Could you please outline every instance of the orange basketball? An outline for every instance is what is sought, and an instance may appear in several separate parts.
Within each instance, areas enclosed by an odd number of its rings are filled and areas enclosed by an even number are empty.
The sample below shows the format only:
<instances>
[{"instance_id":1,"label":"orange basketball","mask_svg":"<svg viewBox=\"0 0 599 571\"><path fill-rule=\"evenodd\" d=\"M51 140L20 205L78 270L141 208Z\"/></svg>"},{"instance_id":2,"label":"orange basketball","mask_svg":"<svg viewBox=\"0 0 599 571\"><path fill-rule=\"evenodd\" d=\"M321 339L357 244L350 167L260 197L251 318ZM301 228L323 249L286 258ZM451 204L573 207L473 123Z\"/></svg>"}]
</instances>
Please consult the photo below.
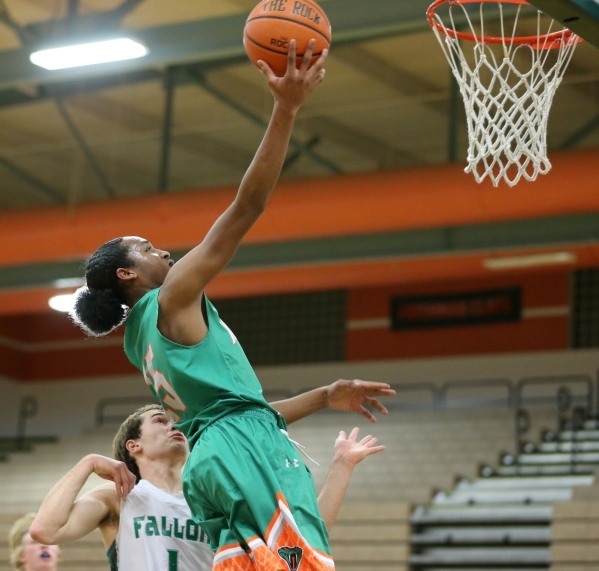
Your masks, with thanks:
<instances>
[{"instance_id":1,"label":"orange basketball","mask_svg":"<svg viewBox=\"0 0 599 571\"><path fill-rule=\"evenodd\" d=\"M325 13L320 6L311 0L262 0L251 12L246 22L243 41L246 52L251 61L255 64L259 60L265 61L273 70L276 75L280 76L284 75L287 67L287 57L290 40L295 39L297 48L297 65L299 65L310 40L314 38L316 42L311 63L315 62L324 49L329 48L331 40L331 29L329 21Z\"/></svg>"}]
</instances>

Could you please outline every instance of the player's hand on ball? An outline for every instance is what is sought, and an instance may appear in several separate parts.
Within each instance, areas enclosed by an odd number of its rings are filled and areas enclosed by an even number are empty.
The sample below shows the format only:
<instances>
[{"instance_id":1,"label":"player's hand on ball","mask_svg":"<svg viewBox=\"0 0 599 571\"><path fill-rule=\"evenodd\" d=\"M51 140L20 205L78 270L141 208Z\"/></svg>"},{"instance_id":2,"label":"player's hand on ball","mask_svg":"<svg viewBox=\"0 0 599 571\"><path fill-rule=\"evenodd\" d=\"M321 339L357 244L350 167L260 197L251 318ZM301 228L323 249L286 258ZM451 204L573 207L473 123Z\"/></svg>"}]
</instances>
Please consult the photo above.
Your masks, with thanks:
<instances>
[{"instance_id":1,"label":"player's hand on ball","mask_svg":"<svg viewBox=\"0 0 599 571\"><path fill-rule=\"evenodd\" d=\"M315 41L311 39L305 52L299 70L296 66L296 41L291 39L287 60L287 69L285 75L281 77L276 76L270 67L261 59L258 64L262 72L266 75L268 83L278 105L282 107L289 112L296 113L307 97L324 78L325 70L323 66L329 50L323 50L321 55L310 68Z\"/></svg>"},{"instance_id":2,"label":"player's hand on ball","mask_svg":"<svg viewBox=\"0 0 599 571\"><path fill-rule=\"evenodd\" d=\"M355 427L350 433L348 437L344 431L340 432L335 442L334 449L335 460L345 462L353 466L357 464L370 455L383 451L386 447L383 445L376 446L378 438L369 435L358 441L359 428Z\"/></svg>"},{"instance_id":3,"label":"player's hand on ball","mask_svg":"<svg viewBox=\"0 0 599 571\"><path fill-rule=\"evenodd\" d=\"M118 461L101 455L93 454L88 456L88 460L91 464L91 470L100 477L115 483L117 494L119 498L125 500L127 496L134 487L136 483L136 479L135 475L131 473L124 462Z\"/></svg>"},{"instance_id":4,"label":"player's hand on ball","mask_svg":"<svg viewBox=\"0 0 599 571\"><path fill-rule=\"evenodd\" d=\"M376 417L363 405L369 405L380 411L382 414L387 415L388 411L380 401L373 397L389 396L393 396L397 393L386 383L369 382L358 380L345 380L341 379L328 386L326 392L326 402L327 408L344 411L352 411L360 413L364 416L371 422L376 422Z\"/></svg>"}]
</instances>

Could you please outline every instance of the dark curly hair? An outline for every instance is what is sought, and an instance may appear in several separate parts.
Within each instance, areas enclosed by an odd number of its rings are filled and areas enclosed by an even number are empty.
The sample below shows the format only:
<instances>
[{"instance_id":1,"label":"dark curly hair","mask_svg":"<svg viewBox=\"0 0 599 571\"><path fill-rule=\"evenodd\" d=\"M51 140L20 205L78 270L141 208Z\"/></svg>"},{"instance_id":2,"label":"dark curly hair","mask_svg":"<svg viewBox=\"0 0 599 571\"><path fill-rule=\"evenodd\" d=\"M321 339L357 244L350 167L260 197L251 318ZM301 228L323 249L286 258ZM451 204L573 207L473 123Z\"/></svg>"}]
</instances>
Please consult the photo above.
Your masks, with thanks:
<instances>
[{"instance_id":1,"label":"dark curly hair","mask_svg":"<svg viewBox=\"0 0 599 571\"><path fill-rule=\"evenodd\" d=\"M128 307L125 295L116 272L118 268L125 268L134 266L134 262L129 258L129 250L123 243L123 238L116 238L105 243L96 250L87 262L85 271L86 285L77 291L75 304L70 316L88 335L97 336L104 336L122 324L127 314Z\"/></svg>"}]
</instances>

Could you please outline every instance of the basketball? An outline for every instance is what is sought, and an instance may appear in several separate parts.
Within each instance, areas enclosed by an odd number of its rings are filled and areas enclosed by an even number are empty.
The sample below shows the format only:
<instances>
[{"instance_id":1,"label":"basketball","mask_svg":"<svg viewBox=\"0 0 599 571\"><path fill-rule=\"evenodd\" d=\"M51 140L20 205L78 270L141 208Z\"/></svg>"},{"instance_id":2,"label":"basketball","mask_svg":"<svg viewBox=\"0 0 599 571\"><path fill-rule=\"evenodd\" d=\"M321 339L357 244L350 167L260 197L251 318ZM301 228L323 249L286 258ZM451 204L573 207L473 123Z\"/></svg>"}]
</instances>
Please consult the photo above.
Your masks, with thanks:
<instances>
[{"instance_id":1,"label":"basketball","mask_svg":"<svg viewBox=\"0 0 599 571\"><path fill-rule=\"evenodd\" d=\"M331 41L331 29L329 21L325 13L320 6L311 0L262 0L251 12L246 22L243 41L246 52L250 60L256 65L258 60L263 60L270 66L276 75L284 76L287 66L287 57L290 40L296 40L297 58L298 67L311 39L316 41L311 62L311 66L321 54L323 50L329 48Z\"/></svg>"}]
</instances>

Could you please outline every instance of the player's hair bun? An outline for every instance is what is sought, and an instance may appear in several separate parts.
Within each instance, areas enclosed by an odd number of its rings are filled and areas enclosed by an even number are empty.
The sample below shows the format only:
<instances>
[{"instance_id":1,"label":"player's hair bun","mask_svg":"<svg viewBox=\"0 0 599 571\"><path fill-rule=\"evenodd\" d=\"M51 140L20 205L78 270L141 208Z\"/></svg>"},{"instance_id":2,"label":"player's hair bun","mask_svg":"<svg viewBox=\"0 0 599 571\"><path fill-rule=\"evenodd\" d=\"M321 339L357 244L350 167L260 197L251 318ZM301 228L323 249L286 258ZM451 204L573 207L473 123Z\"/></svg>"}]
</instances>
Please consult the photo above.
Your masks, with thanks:
<instances>
[{"instance_id":1,"label":"player's hair bun","mask_svg":"<svg viewBox=\"0 0 599 571\"><path fill-rule=\"evenodd\" d=\"M70 313L72 320L90 336L104 336L122 324L127 315L128 309L125 296L117 272L118 268L126 268L135 265L129 257L129 252L122 238L116 238L105 243L94 252L86 264L86 285L76 292L76 300L73 309Z\"/></svg>"},{"instance_id":2,"label":"player's hair bun","mask_svg":"<svg viewBox=\"0 0 599 571\"><path fill-rule=\"evenodd\" d=\"M91 288L85 286L77 290L74 307L70 314L73 321L79 325L88 335L97 336L102 336L107 334L122 324L126 317L128 309L122 302L121 298L112 289L101 289Z\"/></svg>"}]
</instances>

